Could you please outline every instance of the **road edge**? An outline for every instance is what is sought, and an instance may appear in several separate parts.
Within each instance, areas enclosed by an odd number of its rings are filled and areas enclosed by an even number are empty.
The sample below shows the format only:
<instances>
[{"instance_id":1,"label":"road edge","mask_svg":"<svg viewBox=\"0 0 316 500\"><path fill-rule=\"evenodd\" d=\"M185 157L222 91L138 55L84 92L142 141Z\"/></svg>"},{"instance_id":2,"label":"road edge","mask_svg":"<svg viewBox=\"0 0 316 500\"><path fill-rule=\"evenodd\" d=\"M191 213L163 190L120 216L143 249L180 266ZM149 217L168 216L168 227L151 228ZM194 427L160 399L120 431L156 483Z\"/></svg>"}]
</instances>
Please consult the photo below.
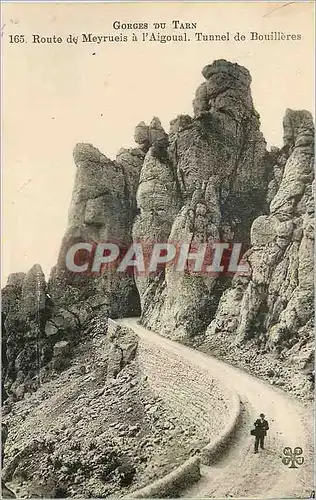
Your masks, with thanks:
<instances>
[{"instance_id":1,"label":"road edge","mask_svg":"<svg viewBox=\"0 0 316 500\"><path fill-rule=\"evenodd\" d=\"M218 461L221 456L227 448L232 437L234 437L236 431L241 417L241 402L239 397L236 393L232 393L232 415L230 420L228 424L223 431L217 438L212 441L201 450L201 463L209 466Z\"/></svg>"},{"instance_id":2,"label":"road edge","mask_svg":"<svg viewBox=\"0 0 316 500\"><path fill-rule=\"evenodd\" d=\"M183 490L199 480L201 476L200 469L200 458L196 456L188 459L181 465L167 475L140 489L133 492L124 498L126 499L131 498L157 498L174 497Z\"/></svg>"},{"instance_id":3,"label":"road edge","mask_svg":"<svg viewBox=\"0 0 316 500\"><path fill-rule=\"evenodd\" d=\"M179 493L200 479L201 475L200 470L200 464L207 465L211 465L218 461L229 445L230 439L234 436L240 421L241 413L241 402L239 397L236 393L232 393L232 415L228 424L220 435L214 440L210 442L201 450L201 455L189 458L181 465L167 475L140 489L136 490L124 498L157 498L174 497Z\"/></svg>"}]
</instances>

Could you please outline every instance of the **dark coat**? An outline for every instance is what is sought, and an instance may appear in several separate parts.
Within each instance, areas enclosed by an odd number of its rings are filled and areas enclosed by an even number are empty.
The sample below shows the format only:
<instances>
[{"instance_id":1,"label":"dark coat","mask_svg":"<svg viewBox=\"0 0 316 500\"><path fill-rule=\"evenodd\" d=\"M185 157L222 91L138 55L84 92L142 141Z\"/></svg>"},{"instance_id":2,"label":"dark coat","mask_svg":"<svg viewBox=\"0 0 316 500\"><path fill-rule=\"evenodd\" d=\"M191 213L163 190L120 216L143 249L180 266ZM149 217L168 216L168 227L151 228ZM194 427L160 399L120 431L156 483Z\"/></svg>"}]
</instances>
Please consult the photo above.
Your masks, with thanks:
<instances>
[{"instance_id":1,"label":"dark coat","mask_svg":"<svg viewBox=\"0 0 316 500\"><path fill-rule=\"evenodd\" d=\"M269 430L269 425L267 420L265 420L257 419L254 423L255 431L255 435L258 436L266 436L267 434L267 430Z\"/></svg>"}]
</instances>

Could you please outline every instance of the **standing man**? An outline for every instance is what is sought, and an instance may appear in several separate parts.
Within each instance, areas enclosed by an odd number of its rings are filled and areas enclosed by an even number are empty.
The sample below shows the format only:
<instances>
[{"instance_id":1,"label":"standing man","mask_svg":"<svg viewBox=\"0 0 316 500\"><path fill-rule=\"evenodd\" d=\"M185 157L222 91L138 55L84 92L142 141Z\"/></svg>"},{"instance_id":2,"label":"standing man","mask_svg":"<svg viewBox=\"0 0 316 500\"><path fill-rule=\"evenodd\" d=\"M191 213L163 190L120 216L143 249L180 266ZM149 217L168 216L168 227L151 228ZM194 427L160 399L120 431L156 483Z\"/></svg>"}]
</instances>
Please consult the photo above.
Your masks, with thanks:
<instances>
[{"instance_id":1,"label":"standing man","mask_svg":"<svg viewBox=\"0 0 316 500\"><path fill-rule=\"evenodd\" d=\"M259 417L254 423L255 431L254 429L255 440L254 453L258 453L258 451L259 443L261 449L264 449L264 439L267 434L268 429L269 431L269 426L268 422L265 418L265 416L262 412Z\"/></svg>"}]
</instances>

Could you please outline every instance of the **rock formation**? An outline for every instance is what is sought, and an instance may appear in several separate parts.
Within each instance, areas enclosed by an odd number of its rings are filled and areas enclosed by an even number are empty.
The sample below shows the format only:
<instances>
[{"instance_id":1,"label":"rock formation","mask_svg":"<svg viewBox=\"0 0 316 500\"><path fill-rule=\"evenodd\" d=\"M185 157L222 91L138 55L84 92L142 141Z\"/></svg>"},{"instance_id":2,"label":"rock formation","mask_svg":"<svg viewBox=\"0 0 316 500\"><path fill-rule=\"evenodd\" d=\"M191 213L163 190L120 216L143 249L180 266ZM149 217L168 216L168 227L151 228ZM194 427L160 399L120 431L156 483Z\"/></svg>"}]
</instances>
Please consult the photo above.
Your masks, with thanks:
<instances>
[{"instance_id":1,"label":"rock formation","mask_svg":"<svg viewBox=\"0 0 316 500\"><path fill-rule=\"evenodd\" d=\"M68 226L62 244L57 264L52 270L47 285L41 267L36 265L27 274L15 273L9 277L7 285L3 291L3 305L2 309L3 333L2 341L4 389L14 398L23 397L25 391L36 389L42 377L52 369L59 371L67 367L71 356L72 346L77 344L82 336L92 331L98 318L106 320L108 316L114 317L140 314L139 299L133 276L119 276L114 273L92 273L90 268L87 273L80 274L69 271L65 259L67 251L73 244L81 241L94 243L111 241L118 242L122 249L131 242L131 230L136 208L136 192L140 169L145 155L140 148L120 150L115 161L111 161L90 144L78 144L74 151L74 159L77 166L75 183L69 213Z\"/></svg>"},{"instance_id":2,"label":"rock formation","mask_svg":"<svg viewBox=\"0 0 316 500\"><path fill-rule=\"evenodd\" d=\"M83 242L95 244L107 242L119 243L121 249L127 247L131 241L131 228L136 209L135 193L137 188L140 169L145 155L141 149L120 150L115 161L110 160L90 144L77 144L74 150L74 160L77 166L75 182L69 211L68 226L63 241L57 265L52 271L48 286L55 308L63 307L65 303L73 305L74 302L80 303L79 308L83 312L82 302L89 301L88 307L102 307L108 311L111 317L139 314L139 301L132 276L119 276L114 273L95 273L91 271L92 260L87 272L82 274L69 271L66 265L66 253L73 244Z\"/></svg>"},{"instance_id":3,"label":"rock formation","mask_svg":"<svg viewBox=\"0 0 316 500\"><path fill-rule=\"evenodd\" d=\"M38 384L37 378L40 370L50 356L51 346L43 331L47 315L46 302L47 298L45 278L40 266L36 263L28 273L15 273L10 275L6 286L2 291L2 380L7 390L16 393L17 397L22 397L25 391L37 388Z\"/></svg>"},{"instance_id":4,"label":"rock formation","mask_svg":"<svg viewBox=\"0 0 316 500\"><path fill-rule=\"evenodd\" d=\"M269 214L255 218L251 228L251 249L244 255L251 267L251 275L249 279L236 276L233 280L232 287L224 293L220 301L217 313L207 331L206 345L208 350L226 357L228 351L232 351L234 344L249 354L249 350L257 355L262 374L272 376L272 382L284 385L300 394L309 393L312 383L311 377L314 365L313 302L314 206L313 182L314 176L314 128L311 114L306 111L295 111L287 109L284 120L284 149L279 152L274 169L275 174L270 184L274 183L275 194L271 200ZM274 367L270 358L270 366L260 360L260 355L272 356L278 368ZM241 355L237 348L235 358ZM249 348L248 341L253 341Z\"/></svg>"},{"instance_id":5,"label":"rock formation","mask_svg":"<svg viewBox=\"0 0 316 500\"><path fill-rule=\"evenodd\" d=\"M74 150L74 160L77 168L67 227L56 266L52 270L47 285L39 265L29 272L11 275L3 293L3 341L5 389L21 395L36 385L45 365L54 370L64 370L71 358L73 346L85 335L105 324L108 317L140 316L144 325L165 335L199 347L237 363L249 363L248 349L259 358L273 356L277 363L284 361L292 375L278 375L280 384L287 377L291 382L288 386L307 393L312 363L312 321L313 169L313 123L309 112L287 110L284 119L284 144L281 149L274 147L268 152L260 128L259 116L254 107L250 90L251 76L245 67L218 59L201 70L205 81L197 88L193 104L194 116L181 115L170 122L170 131L166 133L157 117L148 125L141 121L136 127L134 136L137 147L120 150L114 162L90 144L78 144ZM111 271L92 273L91 260L85 273L71 272L66 265L66 254L73 244L83 242L96 245L100 242L116 242L124 251L134 240L149 248L156 242L186 243L192 253L198 243L241 242L246 250L244 257L250 267L252 276L191 275L188 264L182 273L167 266L154 275L136 276ZM113 345L113 374L123 355ZM78 264L88 259L84 251L77 254Z\"/></svg>"},{"instance_id":6,"label":"rock formation","mask_svg":"<svg viewBox=\"0 0 316 500\"><path fill-rule=\"evenodd\" d=\"M143 238L152 242L169 240L189 244L192 249L196 243L220 241L241 241L245 244L249 243L249 229L254 218L266 210L266 192L269 173L265 141L260 131L259 115L254 109L250 89L251 78L248 70L238 65L220 59L201 71L206 81L198 87L193 105L195 113L193 120L187 116L180 116L171 122L168 147L162 148L159 155L152 146L146 155L141 172L137 196L137 201L140 212L134 223L133 230L134 239ZM210 278L181 275L170 268L158 278L136 280L142 303L142 320L144 324L163 333L185 341L204 330L215 314L219 298L228 283L226 278Z\"/></svg>"}]
</instances>

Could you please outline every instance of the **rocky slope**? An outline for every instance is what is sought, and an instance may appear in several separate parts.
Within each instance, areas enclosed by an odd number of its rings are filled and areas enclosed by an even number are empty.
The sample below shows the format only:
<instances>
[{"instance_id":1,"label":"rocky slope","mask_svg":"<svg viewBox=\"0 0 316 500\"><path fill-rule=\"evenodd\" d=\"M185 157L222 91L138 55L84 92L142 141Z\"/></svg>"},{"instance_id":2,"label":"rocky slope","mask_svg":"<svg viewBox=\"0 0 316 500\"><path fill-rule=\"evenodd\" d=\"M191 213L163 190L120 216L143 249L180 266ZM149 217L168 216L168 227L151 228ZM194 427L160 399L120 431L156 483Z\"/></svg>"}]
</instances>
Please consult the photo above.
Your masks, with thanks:
<instances>
[{"instance_id":1,"label":"rocky slope","mask_svg":"<svg viewBox=\"0 0 316 500\"><path fill-rule=\"evenodd\" d=\"M165 405L161 398L152 391L139 364L137 351L138 340L131 330L122 327L113 333L108 330L106 322L99 322L74 351L70 366L61 373L56 373L35 392L26 394L23 400L13 403L8 401L3 408L3 421L9 431L5 446L3 478L9 488L22 498L42 497L47 498L99 498L123 496L165 474L197 452L207 441L198 429L186 422L185 418Z\"/></svg>"}]
</instances>

